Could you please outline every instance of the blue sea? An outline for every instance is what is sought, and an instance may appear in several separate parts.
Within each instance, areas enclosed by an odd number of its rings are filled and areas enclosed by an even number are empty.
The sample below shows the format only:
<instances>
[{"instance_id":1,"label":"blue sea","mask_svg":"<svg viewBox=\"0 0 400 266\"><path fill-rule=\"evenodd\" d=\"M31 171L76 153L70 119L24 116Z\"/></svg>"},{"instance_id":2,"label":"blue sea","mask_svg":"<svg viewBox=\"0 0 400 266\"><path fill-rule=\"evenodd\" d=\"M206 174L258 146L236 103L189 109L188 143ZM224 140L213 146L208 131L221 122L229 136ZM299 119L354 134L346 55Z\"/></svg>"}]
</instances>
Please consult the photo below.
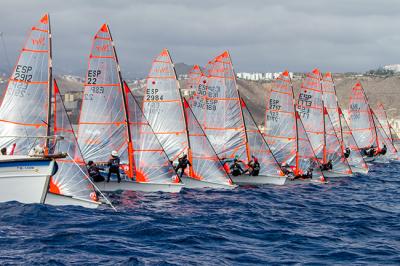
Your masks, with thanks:
<instances>
[{"instance_id":1,"label":"blue sea","mask_svg":"<svg viewBox=\"0 0 400 266\"><path fill-rule=\"evenodd\" d=\"M159 193L147 194L134 192L115 194L110 197L119 212L107 208L94 210L77 207L57 207L41 205L26 205L15 202L1 204L0 227L0 264L97 265L235 265L308 264L400 264L400 164L372 164L370 174L344 178L326 185L303 185L279 187L244 187L231 191L207 191L185 190L178 194Z\"/></svg>"}]
</instances>

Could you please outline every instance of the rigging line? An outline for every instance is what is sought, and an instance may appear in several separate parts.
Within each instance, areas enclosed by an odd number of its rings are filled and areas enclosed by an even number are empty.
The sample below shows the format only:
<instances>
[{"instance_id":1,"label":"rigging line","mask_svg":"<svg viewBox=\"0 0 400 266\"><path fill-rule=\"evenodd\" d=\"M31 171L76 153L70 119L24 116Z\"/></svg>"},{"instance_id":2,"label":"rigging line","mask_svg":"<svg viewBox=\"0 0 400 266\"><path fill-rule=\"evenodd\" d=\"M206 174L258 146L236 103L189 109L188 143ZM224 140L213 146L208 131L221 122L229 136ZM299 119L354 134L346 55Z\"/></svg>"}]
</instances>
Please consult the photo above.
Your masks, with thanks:
<instances>
[{"instance_id":1,"label":"rigging line","mask_svg":"<svg viewBox=\"0 0 400 266\"><path fill-rule=\"evenodd\" d=\"M110 201L103 193L94 183L87 174L83 171L78 163L68 154L67 154L68 156L79 169L84 175L88 180L94 187L103 197L112 208L117 212L117 210L114 206Z\"/></svg>"}]
</instances>

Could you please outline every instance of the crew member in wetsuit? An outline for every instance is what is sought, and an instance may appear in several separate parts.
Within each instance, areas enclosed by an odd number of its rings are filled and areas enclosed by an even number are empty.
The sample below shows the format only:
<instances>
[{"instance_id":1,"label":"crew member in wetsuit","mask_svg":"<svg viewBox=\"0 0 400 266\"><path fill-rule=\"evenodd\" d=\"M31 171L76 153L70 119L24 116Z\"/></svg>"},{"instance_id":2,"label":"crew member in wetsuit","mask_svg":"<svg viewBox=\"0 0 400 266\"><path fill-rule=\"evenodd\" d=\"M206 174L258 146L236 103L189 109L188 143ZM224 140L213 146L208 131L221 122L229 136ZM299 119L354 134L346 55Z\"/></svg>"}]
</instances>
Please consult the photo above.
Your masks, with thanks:
<instances>
[{"instance_id":1,"label":"crew member in wetsuit","mask_svg":"<svg viewBox=\"0 0 400 266\"><path fill-rule=\"evenodd\" d=\"M182 156L183 157L178 159L178 166L176 167L176 171L177 173L179 169L182 169L180 175L180 177L182 177L184 173L184 172L188 165L191 166L192 166L192 165L188 159L186 154L185 154Z\"/></svg>"},{"instance_id":2,"label":"crew member in wetsuit","mask_svg":"<svg viewBox=\"0 0 400 266\"><path fill-rule=\"evenodd\" d=\"M7 149L8 148L5 147L1 148L0 152L1 150L1 155L7 155Z\"/></svg>"},{"instance_id":3,"label":"crew member in wetsuit","mask_svg":"<svg viewBox=\"0 0 400 266\"><path fill-rule=\"evenodd\" d=\"M326 163L321 165L321 170L331 170L333 169L332 160L330 160Z\"/></svg>"},{"instance_id":4,"label":"crew member in wetsuit","mask_svg":"<svg viewBox=\"0 0 400 266\"><path fill-rule=\"evenodd\" d=\"M100 169L93 161L89 161L88 164L88 172L91 179L95 182L101 182L105 181L104 177L100 174Z\"/></svg>"},{"instance_id":5,"label":"crew member in wetsuit","mask_svg":"<svg viewBox=\"0 0 400 266\"><path fill-rule=\"evenodd\" d=\"M120 166L120 159L117 151L112 151L110 160L108 162L109 169L107 177L107 182L111 181L110 180L111 174L114 173L116 174L118 179L118 183L122 182L121 181L119 166Z\"/></svg>"},{"instance_id":6,"label":"crew member in wetsuit","mask_svg":"<svg viewBox=\"0 0 400 266\"><path fill-rule=\"evenodd\" d=\"M230 167L230 173L234 176L238 176L242 174L244 172L242 167L240 166L239 161L235 158L232 165Z\"/></svg>"},{"instance_id":7,"label":"crew member in wetsuit","mask_svg":"<svg viewBox=\"0 0 400 266\"><path fill-rule=\"evenodd\" d=\"M260 168L260 164L257 158L253 155L252 154L252 159L248 164L248 169L247 169L243 172L249 172L249 175L252 176L258 176L259 174Z\"/></svg>"},{"instance_id":8,"label":"crew member in wetsuit","mask_svg":"<svg viewBox=\"0 0 400 266\"><path fill-rule=\"evenodd\" d=\"M370 148L369 148L366 150L365 151L366 156L371 157L373 157L376 151L373 145L371 145Z\"/></svg>"},{"instance_id":9,"label":"crew member in wetsuit","mask_svg":"<svg viewBox=\"0 0 400 266\"><path fill-rule=\"evenodd\" d=\"M379 154L384 155L386 154L387 150L387 146L384 144L382 149L380 150Z\"/></svg>"},{"instance_id":10,"label":"crew member in wetsuit","mask_svg":"<svg viewBox=\"0 0 400 266\"><path fill-rule=\"evenodd\" d=\"M307 170L305 174L301 174L294 177L293 179L311 179L313 174L313 169L311 165Z\"/></svg>"},{"instance_id":11,"label":"crew member in wetsuit","mask_svg":"<svg viewBox=\"0 0 400 266\"><path fill-rule=\"evenodd\" d=\"M351 151L349 147L348 146L345 150L344 155L345 158L349 158Z\"/></svg>"}]
</instances>

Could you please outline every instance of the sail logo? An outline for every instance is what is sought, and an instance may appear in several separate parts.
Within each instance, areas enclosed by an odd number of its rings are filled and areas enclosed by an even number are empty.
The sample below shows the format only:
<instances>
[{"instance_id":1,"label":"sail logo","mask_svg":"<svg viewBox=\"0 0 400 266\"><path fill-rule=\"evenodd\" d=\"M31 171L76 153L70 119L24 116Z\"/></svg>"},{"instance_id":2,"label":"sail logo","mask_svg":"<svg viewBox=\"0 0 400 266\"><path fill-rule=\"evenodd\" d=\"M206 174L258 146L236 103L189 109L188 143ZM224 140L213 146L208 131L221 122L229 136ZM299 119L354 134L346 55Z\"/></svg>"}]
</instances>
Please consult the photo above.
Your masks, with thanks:
<instances>
[{"instance_id":1,"label":"sail logo","mask_svg":"<svg viewBox=\"0 0 400 266\"><path fill-rule=\"evenodd\" d=\"M110 45L108 44L107 44L100 46L101 45L96 46L96 50L99 52L106 52L110 50L109 47L110 49Z\"/></svg>"},{"instance_id":2,"label":"sail logo","mask_svg":"<svg viewBox=\"0 0 400 266\"><path fill-rule=\"evenodd\" d=\"M33 39L32 37L32 44L35 45L44 45L45 41L45 38L43 37L41 37L37 39Z\"/></svg>"}]
</instances>

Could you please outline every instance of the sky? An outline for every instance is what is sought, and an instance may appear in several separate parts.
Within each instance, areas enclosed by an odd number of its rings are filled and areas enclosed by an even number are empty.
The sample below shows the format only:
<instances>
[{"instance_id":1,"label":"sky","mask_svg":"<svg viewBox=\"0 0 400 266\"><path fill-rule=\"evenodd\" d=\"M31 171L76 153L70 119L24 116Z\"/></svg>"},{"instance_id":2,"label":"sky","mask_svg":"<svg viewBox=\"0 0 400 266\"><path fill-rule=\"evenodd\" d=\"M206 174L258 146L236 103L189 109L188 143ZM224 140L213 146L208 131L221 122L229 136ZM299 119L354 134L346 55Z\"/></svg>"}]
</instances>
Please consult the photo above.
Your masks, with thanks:
<instances>
[{"instance_id":1,"label":"sky","mask_svg":"<svg viewBox=\"0 0 400 266\"><path fill-rule=\"evenodd\" d=\"M55 72L59 74L75 74L84 76L87 65L87 60L93 36L103 23L108 23L113 36L121 66L123 75L142 77L146 76L154 57L164 48L168 48L174 62L204 65L214 57L226 50L230 52L235 70L239 72L274 72L286 69L296 72L305 72L317 67L323 71L342 72L363 72L389 64L400 63L400 1L394 0L285 0L281 1L259 0L248 1L238 0L109 0L1 0L0 19L0 30L3 34L4 44L0 44L0 69L5 69L14 64L30 29L46 11L50 13L53 38L53 62Z\"/></svg>"}]
</instances>

